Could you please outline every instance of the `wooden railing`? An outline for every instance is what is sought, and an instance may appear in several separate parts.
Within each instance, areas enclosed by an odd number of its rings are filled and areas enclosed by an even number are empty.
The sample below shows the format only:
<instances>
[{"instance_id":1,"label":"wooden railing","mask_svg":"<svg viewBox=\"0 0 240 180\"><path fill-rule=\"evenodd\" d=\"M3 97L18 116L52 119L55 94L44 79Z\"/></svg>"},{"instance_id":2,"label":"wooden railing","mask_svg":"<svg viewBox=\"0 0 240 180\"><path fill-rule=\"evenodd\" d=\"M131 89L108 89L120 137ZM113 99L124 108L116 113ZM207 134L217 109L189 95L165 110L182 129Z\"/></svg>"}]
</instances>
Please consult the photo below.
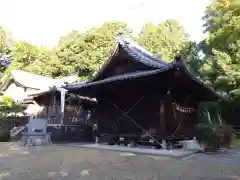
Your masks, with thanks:
<instances>
[{"instance_id":1,"label":"wooden railing","mask_svg":"<svg viewBox=\"0 0 240 180\"><path fill-rule=\"evenodd\" d=\"M41 118L47 119L49 125L50 124L60 124L60 118L61 116L60 109L61 111L60 106L44 106L42 111L41 112L41 113L36 117Z\"/></svg>"},{"instance_id":2,"label":"wooden railing","mask_svg":"<svg viewBox=\"0 0 240 180\"><path fill-rule=\"evenodd\" d=\"M237 138L240 138L240 125L234 125L233 128L235 134Z\"/></svg>"},{"instance_id":3,"label":"wooden railing","mask_svg":"<svg viewBox=\"0 0 240 180\"><path fill-rule=\"evenodd\" d=\"M87 124L87 118L86 114L81 113L81 112L78 108L78 107L70 109L69 107L67 108L65 108L64 113L63 123L66 124L71 124L76 123ZM60 124L61 114L61 107L59 106L45 106L42 111L38 116L40 118L44 118L48 120L48 124Z\"/></svg>"}]
</instances>

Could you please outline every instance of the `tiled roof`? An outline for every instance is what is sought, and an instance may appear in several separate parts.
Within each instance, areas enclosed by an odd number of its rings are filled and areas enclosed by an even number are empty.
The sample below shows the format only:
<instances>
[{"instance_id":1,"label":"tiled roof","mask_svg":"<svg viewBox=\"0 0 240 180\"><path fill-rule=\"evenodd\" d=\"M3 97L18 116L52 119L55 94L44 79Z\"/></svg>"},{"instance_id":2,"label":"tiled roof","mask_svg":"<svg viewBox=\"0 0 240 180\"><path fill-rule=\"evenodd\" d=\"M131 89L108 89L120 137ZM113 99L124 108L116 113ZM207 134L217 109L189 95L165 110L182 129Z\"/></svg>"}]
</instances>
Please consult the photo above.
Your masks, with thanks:
<instances>
[{"instance_id":1,"label":"tiled roof","mask_svg":"<svg viewBox=\"0 0 240 180\"><path fill-rule=\"evenodd\" d=\"M157 70L152 70L136 72L128 73L123 74L114 76L97 81L93 82L89 82L80 84L77 83L69 84L68 85L63 88L65 88L69 91L75 91L79 89L90 87L102 84L110 83L112 82L125 80L138 78L139 77L150 76L156 74L162 73L170 70L176 67L178 67L182 69L189 77L191 79L197 83L198 84L204 87L209 93L213 94L213 97L217 98L221 98L221 96L217 94L214 90L206 85L200 80L191 75L183 64L182 59L176 59L176 60L164 67L156 69Z\"/></svg>"},{"instance_id":2,"label":"tiled roof","mask_svg":"<svg viewBox=\"0 0 240 180\"><path fill-rule=\"evenodd\" d=\"M61 93L61 91L65 91L66 93L66 89L61 88L57 87L52 87L54 88L50 88L47 90L38 90L27 94L27 98L24 100L29 99L31 99L35 97L39 97L39 96L47 94L53 92L57 92ZM95 98L91 98L78 95L70 93L67 93L67 95L71 97L76 98L83 100L85 100L89 101L96 102L96 99Z\"/></svg>"},{"instance_id":3,"label":"tiled roof","mask_svg":"<svg viewBox=\"0 0 240 180\"><path fill-rule=\"evenodd\" d=\"M114 60L114 55L119 48L119 46L122 47L127 54L133 57L133 60L140 62L145 65L153 68L158 69L166 66L169 64L155 57L149 52L145 49L130 39L120 37L116 39L118 40L117 41L114 52L113 53L105 64L101 67L99 71L95 72L96 75L90 80L91 82L96 80L99 76Z\"/></svg>"},{"instance_id":4,"label":"tiled roof","mask_svg":"<svg viewBox=\"0 0 240 180\"><path fill-rule=\"evenodd\" d=\"M87 87L102 84L108 83L116 81L131 79L139 77L147 76L160 73L161 72L165 71L171 68L169 67L165 67L167 68L163 68L155 70L144 71L128 73L123 74L114 76L101 80L93 82L91 82L83 84L74 83L72 84L68 84L65 88L68 90L72 90Z\"/></svg>"},{"instance_id":5,"label":"tiled roof","mask_svg":"<svg viewBox=\"0 0 240 180\"><path fill-rule=\"evenodd\" d=\"M135 42L130 39L120 37L120 38L117 39L117 41L124 49L128 54L132 56L137 60L149 66L155 67L157 68L161 68L168 65L169 64L165 62L160 59L157 58L152 55L154 54L152 54L144 48L139 45Z\"/></svg>"},{"instance_id":6,"label":"tiled roof","mask_svg":"<svg viewBox=\"0 0 240 180\"><path fill-rule=\"evenodd\" d=\"M23 71L19 70L12 70L11 73L11 75L15 82L22 86L34 89L49 89L49 87L58 86L56 87L61 87L61 86L65 84L63 83L67 80L65 79L53 79L49 77L43 76L38 75ZM73 80L69 82L74 82Z\"/></svg>"}]
</instances>

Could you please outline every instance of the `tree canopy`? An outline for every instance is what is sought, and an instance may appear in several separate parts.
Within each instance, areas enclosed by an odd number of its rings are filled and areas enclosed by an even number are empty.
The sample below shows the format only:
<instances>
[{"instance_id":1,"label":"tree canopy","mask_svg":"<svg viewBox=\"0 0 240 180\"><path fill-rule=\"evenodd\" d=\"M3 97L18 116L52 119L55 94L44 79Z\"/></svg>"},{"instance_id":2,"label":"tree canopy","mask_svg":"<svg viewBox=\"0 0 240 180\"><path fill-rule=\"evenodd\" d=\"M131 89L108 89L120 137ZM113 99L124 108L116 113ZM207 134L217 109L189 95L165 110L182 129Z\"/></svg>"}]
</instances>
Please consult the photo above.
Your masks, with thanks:
<instances>
[{"instance_id":1,"label":"tree canopy","mask_svg":"<svg viewBox=\"0 0 240 180\"><path fill-rule=\"evenodd\" d=\"M56 49L56 53L60 61L61 65L61 74L66 75L73 73L82 72L85 76L89 76L95 71L100 68L101 65L109 58L110 52L114 45L114 40L115 34L118 30L122 30L130 33L130 30L125 23L119 22L105 22L101 27L97 28L93 28L84 33L79 33L81 32L74 31L68 35L61 38L59 45Z\"/></svg>"},{"instance_id":2,"label":"tree canopy","mask_svg":"<svg viewBox=\"0 0 240 180\"><path fill-rule=\"evenodd\" d=\"M225 93L230 97L237 95L240 87L240 75L239 71L240 65L240 0L216 0L211 3L206 9L205 15L203 18L205 21L205 25L204 23L205 30L208 35L202 47L206 55L204 65L200 68L206 80L217 90Z\"/></svg>"},{"instance_id":3,"label":"tree canopy","mask_svg":"<svg viewBox=\"0 0 240 180\"><path fill-rule=\"evenodd\" d=\"M1 25L0 27L0 53L5 53L7 48L7 40L8 36L7 38L7 33L3 27Z\"/></svg>"},{"instance_id":4,"label":"tree canopy","mask_svg":"<svg viewBox=\"0 0 240 180\"><path fill-rule=\"evenodd\" d=\"M155 55L157 56L161 56L164 60L168 62L172 61L174 57L176 54L181 52L187 45L189 41L188 36L185 31L183 27L177 21L173 20L168 20L164 22L157 25L149 24L144 25L142 29L140 34L140 38L138 38L139 43Z\"/></svg>"},{"instance_id":5,"label":"tree canopy","mask_svg":"<svg viewBox=\"0 0 240 180\"><path fill-rule=\"evenodd\" d=\"M19 69L37 74L50 76L54 78L76 74L79 74L83 79L87 79L92 75L94 71L98 70L102 64L106 62L114 46L115 36L118 31L121 31L132 38L155 55L170 63L178 52L184 55L185 62L190 72L194 75L200 78L211 86L217 91L227 95L229 98L240 93L240 74L238 70L240 67L240 0L215 0L210 3L205 12L205 16L203 17L205 30L207 37L204 41L198 43L190 41L184 27L175 20L170 19L158 24L145 24L138 35L134 35L126 23L122 22L105 22L101 27L92 28L85 32L73 31L66 35L60 37L58 45L52 49L36 46L26 42L15 42L9 48L8 44L9 38L8 33L0 26L0 52L5 55L8 54L8 59L0 58L0 66L6 75L12 69Z\"/></svg>"},{"instance_id":6,"label":"tree canopy","mask_svg":"<svg viewBox=\"0 0 240 180\"><path fill-rule=\"evenodd\" d=\"M218 50L226 53L230 55L233 61L237 61L240 60L240 24L240 1L238 0L216 0L209 5L206 10L205 15L203 19L205 20L205 29L209 34L206 40L210 48L214 48Z\"/></svg>"},{"instance_id":7,"label":"tree canopy","mask_svg":"<svg viewBox=\"0 0 240 180\"><path fill-rule=\"evenodd\" d=\"M49 76L54 78L76 74L80 76L82 80L88 79L101 65L107 61L113 49L115 40L115 36L118 31L124 32L125 35L132 38L156 56L167 62L171 62L176 54L180 53L184 55L185 63L190 72L195 76L202 79L203 81L229 99L239 101L240 97L240 0L213 0L206 8L204 18L203 16L205 32L207 36L201 43L190 41L187 33L185 32L184 27L175 20L170 19L158 24L145 24L138 35L134 35L126 23L122 22L105 22L101 27L92 28L85 32L73 31L60 37L58 45L52 49L44 47L37 47L27 42L20 41L16 42L11 39L8 33L4 28L0 26L0 73L4 72L6 77L12 69L18 69L37 74ZM240 103L233 103L234 105Z\"/></svg>"},{"instance_id":8,"label":"tree canopy","mask_svg":"<svg viewBox=\"0 0 240 180\"><path fill-rule=\"evenodd\" d=\"M114 47L116 33L120 31L134 39L149 50L156 56L162 55L163 59L167 61L171 61L176 53L181 52L183 48L185 48L189 42L188 37L183 28L177 21L172 20L168 20L158 25L147 24L143 26L140 36L134 36L131 30L126 23L120 22L106 22L100 27L90 29L85 32L74 31L60 38L58 45L53 49L49 49L42 47L37 47L29 43L20 41L21 42L16 42L9 48L11 52L9 52L11 64L6 71L7 73L12 69L19 69L37 74L50 76L55 78L61 76L66 76L74 74L80 74L85 79L89 77L105 63L109 57Z\"/></svg>"}]
</instances>

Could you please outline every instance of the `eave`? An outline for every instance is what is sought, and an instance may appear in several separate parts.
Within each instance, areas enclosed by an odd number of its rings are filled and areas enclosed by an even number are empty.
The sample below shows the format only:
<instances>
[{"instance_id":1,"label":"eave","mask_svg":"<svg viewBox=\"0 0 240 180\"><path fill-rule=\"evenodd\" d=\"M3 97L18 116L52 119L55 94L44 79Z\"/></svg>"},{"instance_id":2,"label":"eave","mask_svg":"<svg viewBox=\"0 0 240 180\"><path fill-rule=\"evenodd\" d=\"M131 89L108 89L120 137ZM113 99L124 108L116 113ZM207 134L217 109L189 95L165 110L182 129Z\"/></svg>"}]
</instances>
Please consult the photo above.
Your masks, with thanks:
<instances>
[{"instance_id":1,"label":"eave","mask_svg":"<svg viewBox=\"0 0 240 180\"><path fill-rule=\"evenodd\" d=\"M142 63L142 64L153 69L158 69L164 67L168 65L169 64L165 62L157 58L156 58L146 50L138 45L134 42L130 40L125 39L121 37L120 36L117 40L114 50L110 57L107 61L95 74L89 81L90 82L98 81L103 79L100 79L101 76L112 63L114 62L115 58L119 51L121 49L131 57L133 61Z\"/></svg>"},{"instance_id":2,"label":"eave","mask_svg":"<svg viewBox=\"0 0 240 180\"><path fill-rule=\"evenodd\" d=\"M89 82L84 84L69 84L65 87L68 91L73 92L77 92L81 94L81 91L82 89L91 88L89 87L94 88L95 86L102 85L114 82L119 81L134 79L146 76L150 76L159 74L165 72L177 69L181 69L188 77L190 79L206 89L209 93L210 94L212 94L213 98L211 99L222 99L222 97L218 94L211 88L206 85L201 81L189 73L189 72L185 66L182 59L177 57L174 61L167 66L160 69L145 71L130 73L123 74L111 77L101 80L93 82Z\"/></svg>"}]
</instances>

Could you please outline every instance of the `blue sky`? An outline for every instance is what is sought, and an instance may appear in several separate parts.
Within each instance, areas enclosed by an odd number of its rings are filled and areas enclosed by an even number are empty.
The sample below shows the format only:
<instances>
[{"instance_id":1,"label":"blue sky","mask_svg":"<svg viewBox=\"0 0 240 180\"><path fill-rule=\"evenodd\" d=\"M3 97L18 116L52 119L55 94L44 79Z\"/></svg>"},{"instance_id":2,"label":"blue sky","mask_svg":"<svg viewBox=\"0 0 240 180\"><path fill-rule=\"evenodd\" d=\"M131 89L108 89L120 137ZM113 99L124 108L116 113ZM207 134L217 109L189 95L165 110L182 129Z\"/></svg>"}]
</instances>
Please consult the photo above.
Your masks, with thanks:
<instances>
[{"instance_id":1,"label":"blue sky","mask_svg":"<svg viewBox=\"0 0 240 180\"><path fill-rule=\"evenodd\" d=\"M175 19L182 24L192 40L200 41L203 37L202 30L203 32L201 18L204 14L205 8L209 2L209 0L123 0L119 1L115 0L1 0L0 24L8 30L15 39L27 41L36 45L53 46L58 42L60 36L64 35L74 30L84 31L89 28L99 26L105 21L122 21L127 22L132 29L137 33L143 24L148 23L156 23L161 22L167 19Z\"/></svg>"}]
</instances>

